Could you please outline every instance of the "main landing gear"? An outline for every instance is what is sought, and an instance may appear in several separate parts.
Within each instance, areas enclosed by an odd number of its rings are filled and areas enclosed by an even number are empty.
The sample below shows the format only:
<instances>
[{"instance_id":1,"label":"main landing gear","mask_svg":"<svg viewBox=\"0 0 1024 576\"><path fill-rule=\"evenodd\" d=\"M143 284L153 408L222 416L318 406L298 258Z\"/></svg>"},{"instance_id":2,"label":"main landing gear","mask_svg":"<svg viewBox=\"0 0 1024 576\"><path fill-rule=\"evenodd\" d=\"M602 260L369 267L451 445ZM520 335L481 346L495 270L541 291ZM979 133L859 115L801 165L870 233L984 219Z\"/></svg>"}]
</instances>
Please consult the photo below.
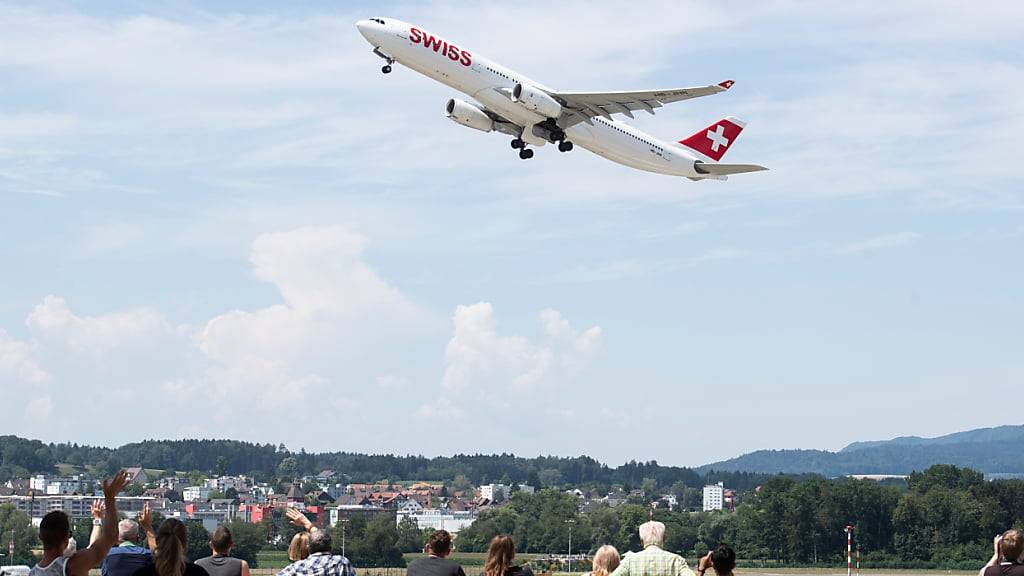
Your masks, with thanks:
<instances>
[{"instance_id":1,"label":"main landing gear","mask_svg":"<svg viewBox=\"0 0 1024 576\"><path fill-rule=\"evenodd\" d=\"M381 69L382 73L387 74L389 74L392 70L392 66L389 64L385 64Z\"/></svg>"},{"instance_id":2,"label":"main landing gear","mask_svg":"<svg viewBox=\"0 0 1024 576\"><path fill-rule=\"evenodd\" d=\"M514 149L519 149L519 157L524 160L532 158L534 155L534 150L526 148L526 144L521 138L516 138L511 141L511 147Z\"/></svg>"},{"instance_id":3,"label":"main landing gear","mask_svg":"<svg viewBox=\"0 0 1024 576\"><path fill-rule=\"evenodd\" d=\"M558 148L560 152L570 152L573 148L573 142L566 140L566 135L564 131L560 129L552 132L550 139L551 143L558 143Z\"/></svg>"}]
</instances>

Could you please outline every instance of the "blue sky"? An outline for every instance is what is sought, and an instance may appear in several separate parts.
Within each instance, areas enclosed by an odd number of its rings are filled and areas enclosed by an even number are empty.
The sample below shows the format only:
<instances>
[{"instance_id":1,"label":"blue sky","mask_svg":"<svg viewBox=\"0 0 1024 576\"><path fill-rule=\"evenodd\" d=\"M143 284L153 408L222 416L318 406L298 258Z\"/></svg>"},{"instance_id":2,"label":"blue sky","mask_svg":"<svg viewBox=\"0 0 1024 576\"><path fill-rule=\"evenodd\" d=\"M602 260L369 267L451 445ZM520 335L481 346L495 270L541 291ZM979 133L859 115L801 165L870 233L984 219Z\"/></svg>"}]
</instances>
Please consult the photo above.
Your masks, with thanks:
<instances>
[{"instance_id":1,"label":"blue sky","mask_svg":"<svg viewBox=\"0 0 1024 576\"><path fill-rule=\"evenodd\" d=\"M632 458L693 466L760 448L838 448L853 440L931 434L1017 421L997 410L1001 399L1014 397L1024 378L1021 331L1024 320L1024 183L1018 171L1024 83L1023 9L1017 3L766 3L670 2L624 11L621 3L292 3L31 3L0 4L0 400L8 408L3 431L50 440L116 444L148 437L228 437L322 450L416 453L493 452L589 454L615 464ZM692 86L736 79L728 94L672 105L633 123L659 137L676 140L727 114L750 121L727 160L765 164L769 172L699 183L632 171L579 150L563 155L545 147L528 163L516 158L505 137L463 129L443 117L443 105L455 92L401 67L387 77L352 23L370 15L410 20L557 89L612 90ZM295 414L327 430L295 426Z\"/></svg>"}]
</instances>

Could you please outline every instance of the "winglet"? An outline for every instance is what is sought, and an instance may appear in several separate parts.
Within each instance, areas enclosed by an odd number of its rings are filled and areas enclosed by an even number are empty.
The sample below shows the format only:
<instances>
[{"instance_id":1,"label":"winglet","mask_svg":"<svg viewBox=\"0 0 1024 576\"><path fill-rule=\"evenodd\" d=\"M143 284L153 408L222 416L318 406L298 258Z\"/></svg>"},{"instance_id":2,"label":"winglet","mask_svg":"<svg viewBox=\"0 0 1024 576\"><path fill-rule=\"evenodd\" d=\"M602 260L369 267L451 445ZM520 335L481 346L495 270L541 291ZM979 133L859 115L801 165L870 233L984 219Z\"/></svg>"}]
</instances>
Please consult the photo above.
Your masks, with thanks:
<instances>
[{"instance_id":1,"label":"winglet","mask_svg":"<svg viewBox=\"0 0 1024 576\"><path fill-rule=\"evenodd\" d=\"M733 81L735 80L726 80L720 83L717 85L725 90L726 90L730 89L735 82Z\"/></svg>"}]
</instances>

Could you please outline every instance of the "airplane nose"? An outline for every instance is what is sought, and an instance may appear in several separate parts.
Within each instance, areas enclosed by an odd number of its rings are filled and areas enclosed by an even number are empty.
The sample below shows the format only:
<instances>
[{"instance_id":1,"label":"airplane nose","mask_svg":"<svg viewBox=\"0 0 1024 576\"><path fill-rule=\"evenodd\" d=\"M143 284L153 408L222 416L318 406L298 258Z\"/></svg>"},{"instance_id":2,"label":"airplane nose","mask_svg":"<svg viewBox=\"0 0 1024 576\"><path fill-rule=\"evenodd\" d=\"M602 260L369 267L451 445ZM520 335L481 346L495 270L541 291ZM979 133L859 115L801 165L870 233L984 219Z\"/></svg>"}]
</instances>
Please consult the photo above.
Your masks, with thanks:
<instances>
[{"instance_id":1,"label":"airplane nose","mask_svg":"<svg viewBox=\"0 0 1024 576\"><path fill-rule=\"evenodd\" d=\"M359 32L365 37L368 29L371 23L367 19L357 21L355 25Z\"/></svg>"}]
</instances>

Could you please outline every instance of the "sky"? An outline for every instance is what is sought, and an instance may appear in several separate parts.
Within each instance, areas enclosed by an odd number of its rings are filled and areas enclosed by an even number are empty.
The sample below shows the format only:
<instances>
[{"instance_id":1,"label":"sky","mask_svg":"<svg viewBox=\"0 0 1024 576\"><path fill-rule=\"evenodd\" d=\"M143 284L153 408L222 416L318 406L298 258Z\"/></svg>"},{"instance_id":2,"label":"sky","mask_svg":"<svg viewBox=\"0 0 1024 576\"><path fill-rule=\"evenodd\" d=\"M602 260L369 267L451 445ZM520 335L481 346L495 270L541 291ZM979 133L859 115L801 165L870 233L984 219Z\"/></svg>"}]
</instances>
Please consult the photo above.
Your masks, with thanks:
<instances>
[{"instance_id":1,"label":"sky","mask_svg":"<svg viewBox=\"0 0 1024 576\"><path fill-rule=\"evenodd\" d=\"M1024 385L1024 179L1018 169L1024 117L1024 4L1011 2L650 2L641 8L608 2L453 3L95 2L0 2L0 406L0 434L113 446L146 438L215 437L284 444L293 449L434 455L483 452L592 456L614 465L633 459L694 466L765 448L840 448L850 442L1020 422L999 408ZM630 122L660 138L675 141L728 114L750 122L725 161L763 164L771 170L705 183L634 171L578 149L565 155L545 146L528 162L519 161L505 136L468 130L444 118L443 106L457 92L400 66L387 77L353 22L373 15L410 21L556 89L577 91L676 88L736 80L729 93L671 105Z\"/></svg>"}]
</instances>

